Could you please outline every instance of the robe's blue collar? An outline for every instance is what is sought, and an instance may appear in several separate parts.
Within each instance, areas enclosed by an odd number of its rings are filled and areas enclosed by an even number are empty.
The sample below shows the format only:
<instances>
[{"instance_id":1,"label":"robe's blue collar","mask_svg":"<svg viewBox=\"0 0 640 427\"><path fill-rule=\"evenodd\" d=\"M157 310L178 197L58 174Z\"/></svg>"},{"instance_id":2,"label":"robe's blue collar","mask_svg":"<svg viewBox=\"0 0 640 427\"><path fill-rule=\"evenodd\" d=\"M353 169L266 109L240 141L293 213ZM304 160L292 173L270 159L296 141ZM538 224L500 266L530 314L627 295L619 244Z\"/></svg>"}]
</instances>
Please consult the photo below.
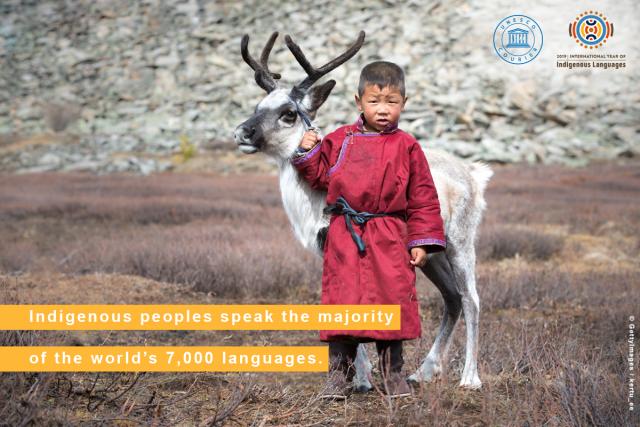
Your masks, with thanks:
<instances>
[{"instance_id":1,"label":"robe's blue collar","mask_svg":"<svg viewBox=\"0 0 640 427\"><path fill-rule=\"evenodd\" d=\"M398 128L398 122L390 123L380 132L372 132L364 129L364 114L361 112L354 124L354 132L363 133L370 133L387 134L394 133Z\"/></svg>"}]
</instances>

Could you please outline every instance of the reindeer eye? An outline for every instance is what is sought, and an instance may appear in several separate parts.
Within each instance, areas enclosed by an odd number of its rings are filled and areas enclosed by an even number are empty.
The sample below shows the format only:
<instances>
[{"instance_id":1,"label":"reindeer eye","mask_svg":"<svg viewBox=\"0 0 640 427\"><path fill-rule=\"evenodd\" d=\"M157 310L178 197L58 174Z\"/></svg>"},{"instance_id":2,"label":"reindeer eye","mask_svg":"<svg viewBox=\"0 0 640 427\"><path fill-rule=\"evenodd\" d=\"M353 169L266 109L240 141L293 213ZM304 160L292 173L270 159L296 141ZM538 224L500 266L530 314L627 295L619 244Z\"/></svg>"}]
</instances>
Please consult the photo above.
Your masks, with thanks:
<instances>
[{"instance_id":1,"label":"reindeer eye","mask_svg":"<svg viewBox=\"0 0 640 427\"><path fill-rule=\"evenodd\" d=\"M281 117L286 121L290 123L292 123L296 118L296 112L291 110L288 110L283 113Z\"/></svg>"}]
</instances>

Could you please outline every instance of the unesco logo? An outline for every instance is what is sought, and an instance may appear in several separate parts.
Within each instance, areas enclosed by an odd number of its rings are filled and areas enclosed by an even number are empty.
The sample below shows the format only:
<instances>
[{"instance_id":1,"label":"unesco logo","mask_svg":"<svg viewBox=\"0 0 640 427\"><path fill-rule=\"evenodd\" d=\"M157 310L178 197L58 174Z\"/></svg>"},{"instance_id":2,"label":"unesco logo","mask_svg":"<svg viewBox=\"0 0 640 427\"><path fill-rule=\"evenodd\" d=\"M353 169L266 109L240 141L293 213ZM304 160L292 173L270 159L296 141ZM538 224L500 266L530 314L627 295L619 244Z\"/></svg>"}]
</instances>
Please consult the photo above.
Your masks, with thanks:
<instances>
[{"instance_id":1,"label":"unesco logo","mask_svg":"<svg viewBox=\"0 0 640 427\"><path fill-rule=\"evenodd\" d=\"M541 28L536 21L529 17L524 15L511 15L498 23L494 31L493 40L494 49L500 58L506 62L518 65L525 64L531 61L537 57L541 50L543 45L543 36Z\"/></svg>"}]
</instances>

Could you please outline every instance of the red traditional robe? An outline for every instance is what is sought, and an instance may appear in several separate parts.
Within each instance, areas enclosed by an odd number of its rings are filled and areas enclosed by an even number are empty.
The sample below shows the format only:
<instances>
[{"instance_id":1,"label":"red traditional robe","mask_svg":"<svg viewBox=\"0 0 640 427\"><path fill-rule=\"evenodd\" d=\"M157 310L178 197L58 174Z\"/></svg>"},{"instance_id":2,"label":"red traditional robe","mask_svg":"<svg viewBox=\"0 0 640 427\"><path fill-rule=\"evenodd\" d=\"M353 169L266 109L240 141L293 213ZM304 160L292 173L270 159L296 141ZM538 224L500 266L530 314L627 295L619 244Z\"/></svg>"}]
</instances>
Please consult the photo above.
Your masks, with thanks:
<instances>
[{"instance_id":1,"label":"red traditional robe","mask_svg":"<svg viewBox=\"0 0 640 427\"><path fill-rule=\"evenodd\" d=\"M321 304L399 304L401 308L401 331L372 330L320 331L320 341L331 341L341 336L359 337L360 341L413 339L421 337L421 325L415 287L415 267L410 264L410 247L424 246L428 253L445 250L446 242L438 197L424 152L418 142L409 134L397 128L397 123L388 125L382 132L366 132L363 127L362 113L354 124L343 126L325 136L321 142L303 156L292 159L292 163L301 175L314 189L327 190L327 204L334 204L341 195L356 212L393 213L400 216L375 217L362 224L353 223L353 229L362 239L366 246L364 253L359 252L346 223L344 215L332 214L325 242L322 281Z\"/></svg>"}]
</instances>

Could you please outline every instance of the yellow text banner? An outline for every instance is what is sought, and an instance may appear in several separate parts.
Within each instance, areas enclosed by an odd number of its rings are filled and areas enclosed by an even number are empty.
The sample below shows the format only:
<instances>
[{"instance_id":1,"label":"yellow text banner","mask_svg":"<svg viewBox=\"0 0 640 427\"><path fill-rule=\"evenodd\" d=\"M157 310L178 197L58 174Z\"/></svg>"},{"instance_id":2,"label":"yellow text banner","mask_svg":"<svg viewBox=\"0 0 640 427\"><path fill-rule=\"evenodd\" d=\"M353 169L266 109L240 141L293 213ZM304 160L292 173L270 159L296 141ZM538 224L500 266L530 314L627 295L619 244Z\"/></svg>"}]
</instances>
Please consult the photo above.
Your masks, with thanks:
<instances>
[{"instance_id":1,"label":"yellow text banner","mask_svg":"<svg viewBox=\"0 0 640 427\"><path fill-rule=\"evenodd\" d=\"M0 305L0 330L7 330L401 330L400 305Z\"/></svg>"},{"instance_id":2,"label":"yellow text banner","mask_svg":"<svg viewBox=\"0 0 640 427\"><path fill-rule=\"evenodd\" d=\"M19 347L0 347L0 372L186 372L322 372L328 370L328 346L209 346L205 347L193 346L182 347L176 346L157 347L137 346L128 347L104 346L85 347L69 346L23 346Z\"/></svg>"}]
</instances>

